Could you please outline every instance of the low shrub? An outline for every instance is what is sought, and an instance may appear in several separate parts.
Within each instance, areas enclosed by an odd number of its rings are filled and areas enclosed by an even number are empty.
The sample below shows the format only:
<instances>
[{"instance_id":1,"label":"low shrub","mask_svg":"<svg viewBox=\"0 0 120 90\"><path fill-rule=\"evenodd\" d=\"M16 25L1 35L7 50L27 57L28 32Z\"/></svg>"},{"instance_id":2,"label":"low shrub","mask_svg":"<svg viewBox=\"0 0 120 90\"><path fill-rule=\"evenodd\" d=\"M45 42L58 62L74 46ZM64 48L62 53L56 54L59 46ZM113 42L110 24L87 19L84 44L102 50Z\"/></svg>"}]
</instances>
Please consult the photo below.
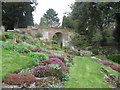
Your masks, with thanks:
<instances>
[{"instance_id":1,"label":"low shrub","mask_svg":"<svg viewBox=\"0 0 120 90\"><path fill-rule=\"evenodd\" d=\"M3 41L6 41L8 39L13 39L13 35L12 37L11 33L7 32L5 32L0 35L0 39Z\"/></svg>"},{"instance_id":2,"label":"low shrub","mask_svg":"<svg viewBox=\"0 0 120 90\"><path fill-rule=\"evenodd\" d=\"M73 64L69 62L67 62L66 65L67 67L71 67Z\"/></svg>"},{"instance_id":3,"label":"low shrub","mask_svg":"<svg viewBox=\"0 0 120 90\"><path fill-rule=\"evenodd\" d=\"M102 60L100 62L105 65L109 66L113 64L112 63L108 61Z\"/></svg>"},{"instance_id":4,"label":"low shrub","mask_svg":"<svg viewBox=\"0 0 120 90\"><path fill-rule=\"evenodd\" d=\"M108 59L119 64L120 64L120 55L109 55L111 56L107 56L107 60Z\"/></svg>"},{"instance_id":5,"label":"low shrub","mask_svg":"<svg viewBox=\"0 0 120 90\"><path fill-rule=\"evenodd\" d=\"M24 73L16 74L15 73L13 74L8 75L3 81L5 81L3 82L9 85L23 85L24 83L29 84L31 84L35 82L36 80L36 79L33 75L26 73Z\"/></svg>"},{"instance_id":6,"label":"low shrub","mask_svg":"<svg viewBox=\"0 0 120 90\"><path fill-rule=\"evenodd\" d=\"M49 58L57 58L61 60L65 63L66 62L64 58L64 57L54 55L50 55L52 56L49 56Z\"/></svg>"},{"instance_id":7,"label":"low shrub","mask_svg":"<svg viewBox=\"0 0 120 90\"><path fill-rule=\"evenodd\" d=\"M69 49L67 50L71 49L69 46L65 46L62 48L67 49Z\"/></svg>"},{"instance_id":8,"label":"low shrub","mask_svg":"<svg viewBox=\"0 0 120 90\"><path fill-rule=\"evenodd\" d=\"M110 68L116 71L120 72L120 66L113 64L109 66L112 67Z\"/></svg>"},{"instance_id":9,"label":"low shrub","mask_svg":"<svg viewBox=\"0 0 120 90\"><path fill-rule=\"evenodd\" d=\"M61 80L64 81L69 81L70 80L70 76L69 73L63 72L62 71Z\"/></svg>"},{"instance_id":10,"label":"low shrub","mask_svg":"<svg viewBox=\"0 0 120 90\"><path fill-rule=\"evenodd\" d=\"M42 77L51 76L55 76L60 77L61 75L61 71L63 71L67 72L68 70L68 69L65 65L60 59L56 58L52 58L42 61L40 61L40 65L42 66L37 66L34 70L34 75L38 77Z\"/></svg>"},{"instance_id":11,"label":"low shrub","mask_svg":"<svg viewBox=\"0 0 120 90\"><path fill-rule=\"evenodd\" d=\"M43 66L37 66L34 70L34 75L37 77L44 77L51 76L55 76L59 77L60 75L60 71L58 70L56 70L52 68L47 65Z\"/></svg>"},{"instance_id":12,"label":"low shrub","mask_svg":"<svg viewBox=\"0 0 120 90\"><path fill-rule=\"evenodd\" d=\"M50 53L41 49L37 47L33 50L31 51L34 52L40 52L50 54Z\"/></svg>"},{"instance_id":13,"label":"low shrub","mask_svg":"<svg viewBox=\"0 0 120 90\"><path fill-rule=\"evenodd\" d=\"M65 65L60 59L56 58L49 58L49 59L42 61L38 62L41 63L39 64L44 66L47 65L56 64L60 66L62 68L59 70L66 71L67 71L67 67Z\"/></svg>"},{"instance_id":14,"label":"low shrub","mask_svg":"<svg viewBox=\"0 0 120 90\"><path fill-rule=\"evenodd\" d=\"M15 52L24 53L27 51L29 51L33 49L33 46L29 45L25 43L15 43L12 41L8 41L10 42L2 42L1 45L2 47L8 50L17 51Z\"/></svg>"},{"instance_id":15,"label":"low shrub","mask_svg":"<svg viewBox=\"0 0 120 90\"><path fill-rule=\"evenodd\" d=\"M45 53L33 52L29 52L28 55L30 55L30 56L35 58L39 61L45 60L49 58L48 57Z\"/></svg>"},{"instance_id":16,"label":"low shrub","mask_svg":"<svg viewBox=\"0 0 120 90\"><path fill-rule=\"evenodd\" d=\"M70 54L75 55L79 55L79 52L75 50L69 49L71 50L67 50L67 53Z\"/></svg>"},{"instance_id":17,"label":"low shrub","mask_svg":"<svg viewBox=\"0 0 120 90\"><path fill-rule=\"evenodd\" d=\"M66 53L74 55L74 53L72 52L68 52Z\"/></svg>"},{"instance_id":18,"label":"low shrub","mask_svg":"<svg viewBox=\"0 0 120 90\"><path fill-rule=\"evenodd\" d=\"M15 47L14 49L16 49L14 50L20 53L25 53L27 51L31 51L34 47L33 46L23 42L24 43L18 43Z\"/></svg>"},{"instance_id":19,"label":"low shrub","mask_svg":"<svg viewBox=\"0 0 120 90\"><path fill-rule=\"evenodd\" d=\"M33 75L33 71L28 68L24 69L23 69L18 73L28 73Z\"/></svg>"}]
</instances>

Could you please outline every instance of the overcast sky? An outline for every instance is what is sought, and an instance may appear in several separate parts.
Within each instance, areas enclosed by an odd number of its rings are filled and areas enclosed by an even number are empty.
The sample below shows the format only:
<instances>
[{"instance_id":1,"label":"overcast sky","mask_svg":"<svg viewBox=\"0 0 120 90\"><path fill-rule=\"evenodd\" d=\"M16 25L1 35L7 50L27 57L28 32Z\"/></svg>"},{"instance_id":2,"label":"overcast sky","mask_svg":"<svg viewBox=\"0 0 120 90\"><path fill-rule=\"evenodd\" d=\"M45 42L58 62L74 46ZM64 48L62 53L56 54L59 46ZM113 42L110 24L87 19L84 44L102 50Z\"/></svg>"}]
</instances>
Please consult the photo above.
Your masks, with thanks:
<instances>
[{"instance_id":1,"label":"overcast sky","mask_svg":"<svg viewBox=\"0 0 120 90\"><path fill-rule=\"evenodd\" d=\"M58 14L58 18L60 19L60 22L62 22L62 19L64 14L62 13L66 12L70 12L71 10L69 6L67 5L70 5L74 3L76 1L74 0L37 0L38 2L38 6L37 4L36 9L33 13L34 17L33 15L34 21L35 23L39 24L40 23L40 19L46 11L50 8L54 9Z\"/></svg>"}]
</instances>

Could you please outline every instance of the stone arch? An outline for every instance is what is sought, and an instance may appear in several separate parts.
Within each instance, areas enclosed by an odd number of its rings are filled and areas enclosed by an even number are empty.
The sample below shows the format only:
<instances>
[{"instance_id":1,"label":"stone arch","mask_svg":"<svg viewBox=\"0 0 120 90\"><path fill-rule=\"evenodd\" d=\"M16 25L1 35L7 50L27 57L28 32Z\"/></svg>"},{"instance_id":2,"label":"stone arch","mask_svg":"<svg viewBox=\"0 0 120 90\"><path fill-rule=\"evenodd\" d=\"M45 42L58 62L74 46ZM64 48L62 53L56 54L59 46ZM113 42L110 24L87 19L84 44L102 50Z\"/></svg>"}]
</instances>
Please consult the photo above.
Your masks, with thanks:
<instances>
[{"instance_id":1,"label":"stone arch","mask_svg":"<svg viewBox=\"0 0 120 90\"><path fill-rule=\"evenodd\" d=\"M63 37L64 39L63 35L64 36L62 32L55 32L52 36L52 40L55 38L59 39L57 41L58 43L56 44L60 44L61 48L63 45Z\"/></svg>"}]
</instances>

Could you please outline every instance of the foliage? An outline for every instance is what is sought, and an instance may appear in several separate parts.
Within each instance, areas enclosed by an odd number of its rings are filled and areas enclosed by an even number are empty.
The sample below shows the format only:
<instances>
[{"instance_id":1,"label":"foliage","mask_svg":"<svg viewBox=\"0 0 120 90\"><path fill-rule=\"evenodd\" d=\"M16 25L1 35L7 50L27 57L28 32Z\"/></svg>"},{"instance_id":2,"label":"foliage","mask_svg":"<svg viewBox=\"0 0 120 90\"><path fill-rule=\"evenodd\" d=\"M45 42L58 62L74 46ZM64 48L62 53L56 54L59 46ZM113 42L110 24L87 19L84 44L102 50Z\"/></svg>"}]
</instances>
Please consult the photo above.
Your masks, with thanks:
<instances>
[{"instance_id":1,"label":"foliage","mask_svg":"<svg viewBox=\"0 0 120 90\"><path fill-rule=\"evenodd\" d=\"M5 39L13 39L13 37L9 34L11 33L6 32L8 33L2 33L0 36L0 40L5 41L7 40Z\"/></svg>"},{"instance_id":2,"label":"foliage","mask_svg":"<svg viewBox=\"0 0 120 90\"><path fill-rule=\"evenodd\" d=\"M48 59L48 58L47 54L38 52L29 52L28 55L29 55L35 59L36 64L40 63L38 62L40 61Z\"/></svg>"},{"instance_id":3,"label":"foliage","mask_svg":"<svg viewBox=\"0 0 120 90\"><path fill-rule=\"evenodd\" d=\"M56 70L60 70L62 68L57 64L52 64L48 66Z\"/></svg>"},{"instance_id":4,"label":"foliage","mask_svg":"<svg viewBox=\"0 0 120 90\"><path fill-rule=\"evenodd\" d=\"M26 73L16 74L14 73L9 75L4 79L4 83L8 84L9 85L23 85L24 83L29 84L33 83L37 80L36 79L33 75Z\"/></svg>"},{"instance_id":5,"label":"foliage","mask_svg":"<svg viewBox=\"0 0 120 90\"><path fill-rule=\"evenodd\" d=\"M74 25L72 18L69 16L63 16L62 27L65 28L70 28L68 29L74 28L73 23Z\"/></svg>"},{"instance_id":6,"label":"foliage","mask_svg":"<svg viewBox=\"0 0 120 90\"><path fill-rule=\"evenodd\" d=\"M49 58L49 59L42 61L40 61L40 65L48 65L57 64L62 68L57 71L63 70L61 71L67 71L68 69L65 65L60 59L56 58Z\"/></svg>"},{"instance_id":7,"label":"foliage","mask_svg":"<svg viewBox=\"0 0 120 90\"><path fill-rule=\"evenodd\" d=\"M2 47L8 50L17 51L15 52L24 53L27 51L29 51L33 49L33 46L30 45L26 43L15 43L12 41L8 42L3 42L1 43Z\"/></svg>"},{"instance_id":8,"label":"foliage","mask_svg":"<svg viewBox=\"0 0 120 90\"><path fill-rule=\"evenodd\" d=\"M109 66L112 67L110 68L116 71L120 72L120 66L113 64Z\"/></svg>"},{"instance_id":9,"label":"foliage","mask_svg":"<svg viewBox=\"0 0 120 90\"><path fill-rule=\"evenodd\" d=\"M68 50L71 49L69 46L63 46L63 48Z\"/></svg>"},{"instance_id":10,"label":"foliage","mask_svg":"<svg viewBox=\"0 0 120 90\"><path fill-rule=\"evenodd\" d=\"M56 58L52 58L42 61L40 61L40 66L37 66L34 70L34 75L38 77L52 76L56 76L60 78L62 73L61 72L61 71L65 71L65 73L68 69L65 65L60 59Z\"/></svg>"},{"instance_id":11,"label":"foliage","mask_svg":"<svg viewBox=\"0 0 120 90\"><path fill-rule=\"evenodd\" d=\"M64 62L65 62L64 57L56 56L57 55L52 55L48 57L51 58L57 58L63 61Z\"/></svg>"},{"instance_id":12,"label":"foliage","mask_svg":"<svg viewBox=\"0 0 120 90\"><path fill-rule=\"evenodd\" d=\"M60 77L60 70L56 70L52 68L47 65L43 66L37 66L34 70L34 75L37 77L41 77L54 76Z\"/></svg>"},{"instance_id":13,"label":"foliage","mask_svg":"<svg viewBox=\"0 0 120 90\"><path fill-rule=\"evenodd\" d=\"M23 69L18 73L28 73L33 75L33 71L28 68L24 69Z\"/></svg>"},{"instance_id":14,"label":"foliage","mask_svg":"<svg viewBox=\"0 0 120 90\"><path fill-rule=\"evenodd\" d=\"M112 32L113 34L113 30L115 25L113 25L111 24L115 22L115 15L117 11L118 13L120 9L120 5L119 2L75 2L72 6L71 4L71 8L72 12L67 16L64 16L63 19L62 26L66 28L73 28L70 30L74 29L73 30L81 35L85 35L86 39L87 37L88 43L96 44L95 43L103 46L107 44L108 44L109 39L108 38L110 35L109 31L110 32ZM118 42L119 39L117 39L119 35L120 34L116 32L120 32L116 30L114 31L114 36ZM100 37L95 36L98 32L99 36ZM111 38L113 36L110 37L112 41L113 40L115 39ZM109 27L112 29L105 29ZM79 44L80 43L76 41L76 43L77 43ZM120 26L119 24L118 26ZM78 41L80 41L79 39Z\"/></svg>"},{"instance_id":15,"label":"foliage","mask_svg":"<svg viewBox=\"0 0 120 90\"><path fill-rule=\"evenodd\" d=\"M109 66L113 64L112 63L108 61L102 60L100 62L105 65Z\"/></svg>"},{"instance_id":16,"label":"foliage","mask_svg":"<svg viewBox=\"0 0 120 90\"><path fill-rule=\"evenodd\" d=\"M75 50L70 49L66 51L68 52L66 53L74 55L79 55L79 52Z\"/></svg>"},{"instance_id":17,"label":"foliage","mask_svg":"<svg viewBox=\"0 0 120 90\"><path fill-rule=\"evenodd\" d=\"M69 62L67 62L66 65L67 67L71 67L73 64Z\"/></svg>"},{"instance_id":18,"label":"foliage","mask_svg":"<svg viewBox=\"0 0 120 90\"><path fill-rule=\"evenodd\" d=\"M10 30L14 30L14 27L21 28L25 28L25 27L33 25L33 18L32 13L35 9L35 6L38 4L32 1L29 2L24 2L26 3L22 2L3 2L2 5L2 10L3 8L2 13L2 17L3 17L2 19L4 27L5 25L5 29L7 32L8 28Z\"/></svg>"},{"instance_id":19,"label":"foliage","mask_svg":"<svg viewBox=\"0 0 120 90\"><path fill-rule=\"evenodd\" d=\"M44 15L42 16L47 19L47 22L49 27L53 26L54 22L57 22L55 23L59 22L59 18L57 17L58 13L57 15L56 11L53 10L55 9L48 9Z\"/></svg>"},{"instance_id":20,"label":"foliage","mask_svg":"<svg viewBox=\"0 0 120 90\"><path fill-rule=\"evenodd\" d=\"M12 52L4 49L2 49L2 79L6 78L4 77L11 73L14 73L22 69L30 67L35 65L35 63L33 59L33 58L30 57L16 52Z\"/></svg>"},{"instance_id":21,"label":"foliage","mask_svg":"<svg viewBox=\"0 0 120 90\"><path fill-rule=\"evenodd\" d=\"M45 55L47 54L36 52L29 52L31 53L27 53L32 57L37 57L41 60L44 60L49 58Z\"/></svg>"},{"instance_id":22,"label":"foliage","mask_svg":"<svg viewBox=\"0 0 120 90\"><path fill-rule=\"evenodd\" d=\"M37 47L33 50L31 51L34 52L40 52L50 54L50 53L41 49Z\"/></svg>"},{"instance_id":23,"label":"foliage","mask_svg":"<svg viewBox=\"0 0 120 90\"><path fill-rule=\"evenodd\" d=\"M120 34L120 13L116 13L116 21L117 25L115 31L114 29L113 36L115 37L115 41L119 44L117 45L120 46L120 36L119 38Z\"/></svg>"},{"instance_id":24,"label":"foliage","mask_svg":"<svg viewBox=\"0 0 120 90\"><path fill-rule=\"evenodd\" d=\"M108 58L108 59L119 64L120 64L120 55L111 55L106 57Z\"/></svg>"},{"instance_id":25,"label":"foliage","mask_svg":"<svg viewBox=\"0 0 120 90\"><path fill-rule=\"evenodd\" d=\"M48 25L48 21L45 17L41 17L40 24L39 26L43 28L47 27Z\"/></svg>"},{"instance_id":26,"label":"foliage","mask_svg":"<svg viewBox=\"0 0 120 90\"><path fill-rule=\"evenodd\" d=\"M70 43L76 47L76 48L81 47L79 48L83 49L87 46L89 45L88 40L84 35L75 34L75 35L71 37L71 39Z\"/></svg>"},{"instance_id":27,"label":"foliage","mask_svg":"<svg viewBox=\"0 0 120 90\"><path fill-rule=\"evenodd\" d=\"M62 81L69 81L70 80L70 76L69 73L63 72L62 73L62 77L61 75Z\"/></svg>"}]
</instances>

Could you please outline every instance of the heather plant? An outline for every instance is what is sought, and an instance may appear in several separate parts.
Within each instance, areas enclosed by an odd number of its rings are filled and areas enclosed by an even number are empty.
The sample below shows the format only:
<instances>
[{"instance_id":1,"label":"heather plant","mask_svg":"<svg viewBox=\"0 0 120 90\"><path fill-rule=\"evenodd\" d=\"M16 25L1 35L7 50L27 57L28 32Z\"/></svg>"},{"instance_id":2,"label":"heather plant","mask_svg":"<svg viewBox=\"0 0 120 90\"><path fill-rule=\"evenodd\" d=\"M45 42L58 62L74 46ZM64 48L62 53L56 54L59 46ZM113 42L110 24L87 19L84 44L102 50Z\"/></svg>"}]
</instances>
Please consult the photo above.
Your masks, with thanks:
<instances>
[{"instance_id":1,"label":"heather plant","mask_svg":"<svg viewBox=\"0 0 120 90\"><path fill-rule=\"evenodd\" d=\"M60 77L62 73L60 72L63 71L67 72L68 69L65 65L60 59L56 58L49 58L49 59L42 61L40 61L40 65L42 66L37 66L34 70L34 75L38 77L42 77L51 76L55 76Z\"/></svg>"},{"instance_id":2,"label":"heather plant","mask_svg":"<svg viewBox=\"0 0 120 90\"><path fill-rule=\"evenodd\" d=\"M43 66L37 66L34 70L34 75L37 77L41 77L54 76L59 76L60 74L59 75L60 72L59 71L52 68L47 65Z\"/></svg>"},{"instance_id":3,"label":"heather plant","mask_svg":"<svg viewBox=\"0 0 120 90\"><path fill-rule=\"evenodd\" d=\"M36 79L33 75L26 73L22 73L18 74L14 73L9 75L3 80L4 82L5 83L9 85L23 85L24 83L29 84L31 84L35 82L36 80Z\"/></svg>"},{"instance_id":4,"label":"heather plant","mask_svg":"<svg viewBox=\"0 0 120 90\"><path fill-rule=\"evenodd\" d=\"M100 62L105 65L109 66L113 64L112 63L108 61L102 60Z\"/></svg>"},{"instance_id":5,"label":"heather plant","mask_svg":"<svg viewBox=\"0 0 120 90\"><path fill-rule=\"evenodd\" d=\"M49 56L49 58L57 58L61 60L65 63L64 57L54 55L50 55L52 56Z\"/></svg>"},{"instance_id":6,"label":"heather plant","mask_svg":"<svg viewBox=\"0 0 120 90\"><path fill-rule=\"evenodd\" d=\"M67 71L67 67L65 65L60 59L56 58L49 58L49 59L42 61L39 62L41 66L42 65L46 65L57 64L61 66L59 67L63 67L59 70L66 71Z\"/></svg>"},{"instance_id":7,"label":"heather plant","mask_svg":"<svg viewBox=\"0 0 120 90\"><path fill-rule=\"evenodd\" d=\"M50 54L50 53L41 49L37 47L33 50L31 51L34 52L40 52Z\"/></svg>"}]
</instances>

